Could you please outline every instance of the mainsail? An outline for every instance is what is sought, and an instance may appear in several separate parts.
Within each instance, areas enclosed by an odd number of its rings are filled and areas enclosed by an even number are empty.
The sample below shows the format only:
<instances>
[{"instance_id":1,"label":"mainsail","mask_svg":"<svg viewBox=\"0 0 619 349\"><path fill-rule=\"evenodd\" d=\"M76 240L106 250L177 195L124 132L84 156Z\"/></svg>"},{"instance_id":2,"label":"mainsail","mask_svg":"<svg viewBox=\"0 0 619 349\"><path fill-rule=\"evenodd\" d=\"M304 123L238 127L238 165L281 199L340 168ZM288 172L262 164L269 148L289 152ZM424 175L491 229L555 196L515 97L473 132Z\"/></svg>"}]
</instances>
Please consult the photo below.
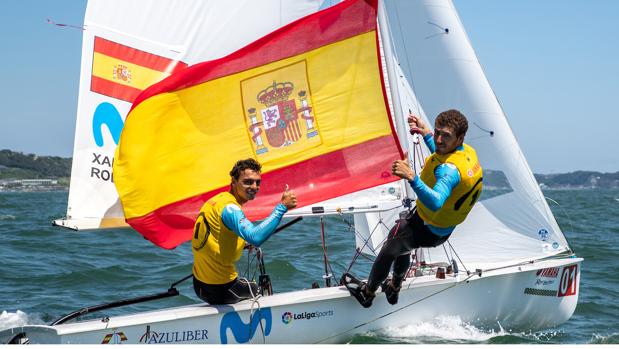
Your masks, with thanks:
<instances>
[{"instance_id":1,"label":"mainsail","mask_svg":"<svg viewBox=\"0 0 619 349\"><path fill-rule=\"evenodd\" d=\"M387 15L382 19L389 22L382 36L392 42L395 53L387 64L393 67L396 81L392 83L400 97L401 104L393 108L397 110L418 109L421 116L425 112L432 122L439 112L454 108L461 110L469 119L469 129L465 141L476 149L485 172L504 176L507 188L493 189L486 185L482 199L475 207L465 222L457 227L449 241L465 265L470 268L503 265L548 257L569 251L569 245L557 224L507 122L505 115L483 72L451 0L429 0L425 1L386 1ZM397 215L388 212L381 214L356 215L357 228L367 237L377 227L371 239L375 244L365 251L377 250ZM446 255L442 246L428 251L434 261L447 261L455 257L451 251ZM399 132L402 142L412 144L413 139ZM401 13L412 14L413 18L400 18ZM378 222L379 218L383 220L382 231Z\"/></svg>"}]
</instances>

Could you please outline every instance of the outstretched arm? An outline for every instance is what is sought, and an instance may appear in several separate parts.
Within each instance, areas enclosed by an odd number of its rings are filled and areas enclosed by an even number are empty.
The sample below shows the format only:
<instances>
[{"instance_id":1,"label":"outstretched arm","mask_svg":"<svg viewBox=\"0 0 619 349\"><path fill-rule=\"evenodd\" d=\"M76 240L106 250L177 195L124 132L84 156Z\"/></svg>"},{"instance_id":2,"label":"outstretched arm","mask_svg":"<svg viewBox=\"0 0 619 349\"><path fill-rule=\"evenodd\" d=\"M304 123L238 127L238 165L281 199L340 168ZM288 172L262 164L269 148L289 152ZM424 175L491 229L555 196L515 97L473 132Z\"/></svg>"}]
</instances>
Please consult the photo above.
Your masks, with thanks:
<instances>
[{"instance_id":1,"label":"outstretched arm","mask_svg":"<svg viewBox=\"0 0 619 349\"><path fill-rule=\"evenodd\" d=\"M274 209L268 217L259 224L255 225L247 219L242 210L237 205L229 204L225 207L222 213L222 220L225 225L248 243L258 247L268 239L273 233L280 222L283 216L288 210L284 204L279 203Z\"/></svg>"},{"instance_id":2,"label":"outstretched arm","mask_svg":"<svg viewBox=\"0 0 619 349\"><path fill-rule=\"evenodd\" d=\"M295 193L286 186L284 193L283 191L281 202L276 206L268 217L259 224L255 225L246 218L239 206L232 204L228 204L224 209L222 213L222 221L227 227L249 243L258 247L272 235L280 222L283 216L289 209L294 209L297 205L297 199Z\"/></svg>"}]
</instances>

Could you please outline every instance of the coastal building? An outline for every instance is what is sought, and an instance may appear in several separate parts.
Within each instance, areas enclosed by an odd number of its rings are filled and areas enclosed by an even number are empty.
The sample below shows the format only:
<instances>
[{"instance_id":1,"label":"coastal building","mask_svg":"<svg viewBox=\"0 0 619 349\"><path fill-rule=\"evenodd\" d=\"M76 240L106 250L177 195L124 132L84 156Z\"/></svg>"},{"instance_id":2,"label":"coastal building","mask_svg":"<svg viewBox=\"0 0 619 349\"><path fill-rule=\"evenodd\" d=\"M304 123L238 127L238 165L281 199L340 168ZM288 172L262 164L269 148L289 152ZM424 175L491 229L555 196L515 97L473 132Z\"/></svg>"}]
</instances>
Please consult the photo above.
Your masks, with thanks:
<instances>
[{"instance_id":1,"label":"coastal building","mask_svg":"<svg viewBox=\"0 0 619 349\"><path fill-rule=\"evenodd\" d=\"M43 186L54 185L58 184L58 181L54 179L20 179L22 180L17 180L11 181L15 184L19 184L26 187L37 186Z\"/></svg>"}]
</instances>

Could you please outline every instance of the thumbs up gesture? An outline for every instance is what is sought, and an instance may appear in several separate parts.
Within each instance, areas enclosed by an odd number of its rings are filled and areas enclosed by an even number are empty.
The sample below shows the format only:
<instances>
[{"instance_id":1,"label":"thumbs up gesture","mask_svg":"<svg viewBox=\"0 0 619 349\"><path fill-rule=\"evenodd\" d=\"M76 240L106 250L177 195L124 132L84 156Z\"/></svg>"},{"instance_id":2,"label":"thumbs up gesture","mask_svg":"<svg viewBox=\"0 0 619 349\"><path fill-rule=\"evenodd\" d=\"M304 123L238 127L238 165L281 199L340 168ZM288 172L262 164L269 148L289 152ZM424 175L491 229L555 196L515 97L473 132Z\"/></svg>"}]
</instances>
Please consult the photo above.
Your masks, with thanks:
<instances>
[{"instance_id":1,"label":"thumbs up gesture","mask_svg":"<svg viewBox=\"0 0 619 349\"><path fill-rule=\"evenodd\" d=\"M402 160L395 160L392 165L392 174L403 179L409 180L413 179L415 175L410 166L408 162L408 153L405 154Z\"/></svg>"},{"instance_id":2,"label":"thumbs up gesture","mask_svg":"<svg viewBox=\"0 0 619 349\"><path fill-rule=\"evenodd\" d=\"M294 191L290 190L289 191L289 187L286 183L285 190L284 192L283 192L281 200L282 204L286 206L289 210L295 208L297 205L297 199L295 194Z\"/></svg>"}]
</instances>

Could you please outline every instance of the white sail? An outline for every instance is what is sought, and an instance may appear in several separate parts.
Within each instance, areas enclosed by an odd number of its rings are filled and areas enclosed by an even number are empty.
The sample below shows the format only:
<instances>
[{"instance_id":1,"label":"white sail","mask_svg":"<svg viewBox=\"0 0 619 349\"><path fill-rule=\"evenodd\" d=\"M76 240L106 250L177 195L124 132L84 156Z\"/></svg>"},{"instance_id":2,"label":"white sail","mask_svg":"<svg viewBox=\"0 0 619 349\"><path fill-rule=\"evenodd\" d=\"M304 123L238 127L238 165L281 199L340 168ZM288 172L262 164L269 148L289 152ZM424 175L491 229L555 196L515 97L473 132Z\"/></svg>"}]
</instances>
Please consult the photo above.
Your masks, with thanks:
<instances>
[{"instance_id":1,"label":"white sail","mask_svg":"<svg viewBox=\"0 0 619 349\"><path fill-rule=\"evenodd\" d=\"M113 93L93 85L94 78L106 74L104 83L117 83L128 89L132 88L141 89L168 76L172 68L179 64L191 64L224 56L242 47L260 37L284 25L333 3L333 1L309 0L292 1L278 0L251 1L247 0L231 1L220 1L180 0L160 2L150 1L90 0L87 7L84 24L80 86L69 198L66 218L57 220L55 224L74 229L90 229L125 226L124 217L113 182L112 165L116 144L126 116L131 106L131 98L120 99ZM156 56L180 62L171 64L162 71L145 70L138 64L134 67L121 57L111 62L94 47L96 37L110 41L122 50L128 48L143 51L149 60ZM151 80L140 80L140 73Z\"/></svg>"},{"instance_id":2,"label":"white sail","mask_svg":"<svg viewBox=\"0 0 619 349\"><path fill-rule=\"evenodd\" d=\"M465 222L457 227L449 241L465 263L470 265L501 264L550 256L569 250L569 246L556 222L508 124L503 111L483 72L451 0L425 0L421 1L386 1L397 57L420 104L432 121L442 111L455 108L461 110L469 119L469 129L465 141L476 149L486 175L497 170L505 175L510 187L506 194L484 200L477 204ZM430 255L446 259L441 246L440 250L430 251ZM485 197L492 196L492 191L485 187ZM405 12L407 17L398 17Z\"/></svg>"}]
</instances>

